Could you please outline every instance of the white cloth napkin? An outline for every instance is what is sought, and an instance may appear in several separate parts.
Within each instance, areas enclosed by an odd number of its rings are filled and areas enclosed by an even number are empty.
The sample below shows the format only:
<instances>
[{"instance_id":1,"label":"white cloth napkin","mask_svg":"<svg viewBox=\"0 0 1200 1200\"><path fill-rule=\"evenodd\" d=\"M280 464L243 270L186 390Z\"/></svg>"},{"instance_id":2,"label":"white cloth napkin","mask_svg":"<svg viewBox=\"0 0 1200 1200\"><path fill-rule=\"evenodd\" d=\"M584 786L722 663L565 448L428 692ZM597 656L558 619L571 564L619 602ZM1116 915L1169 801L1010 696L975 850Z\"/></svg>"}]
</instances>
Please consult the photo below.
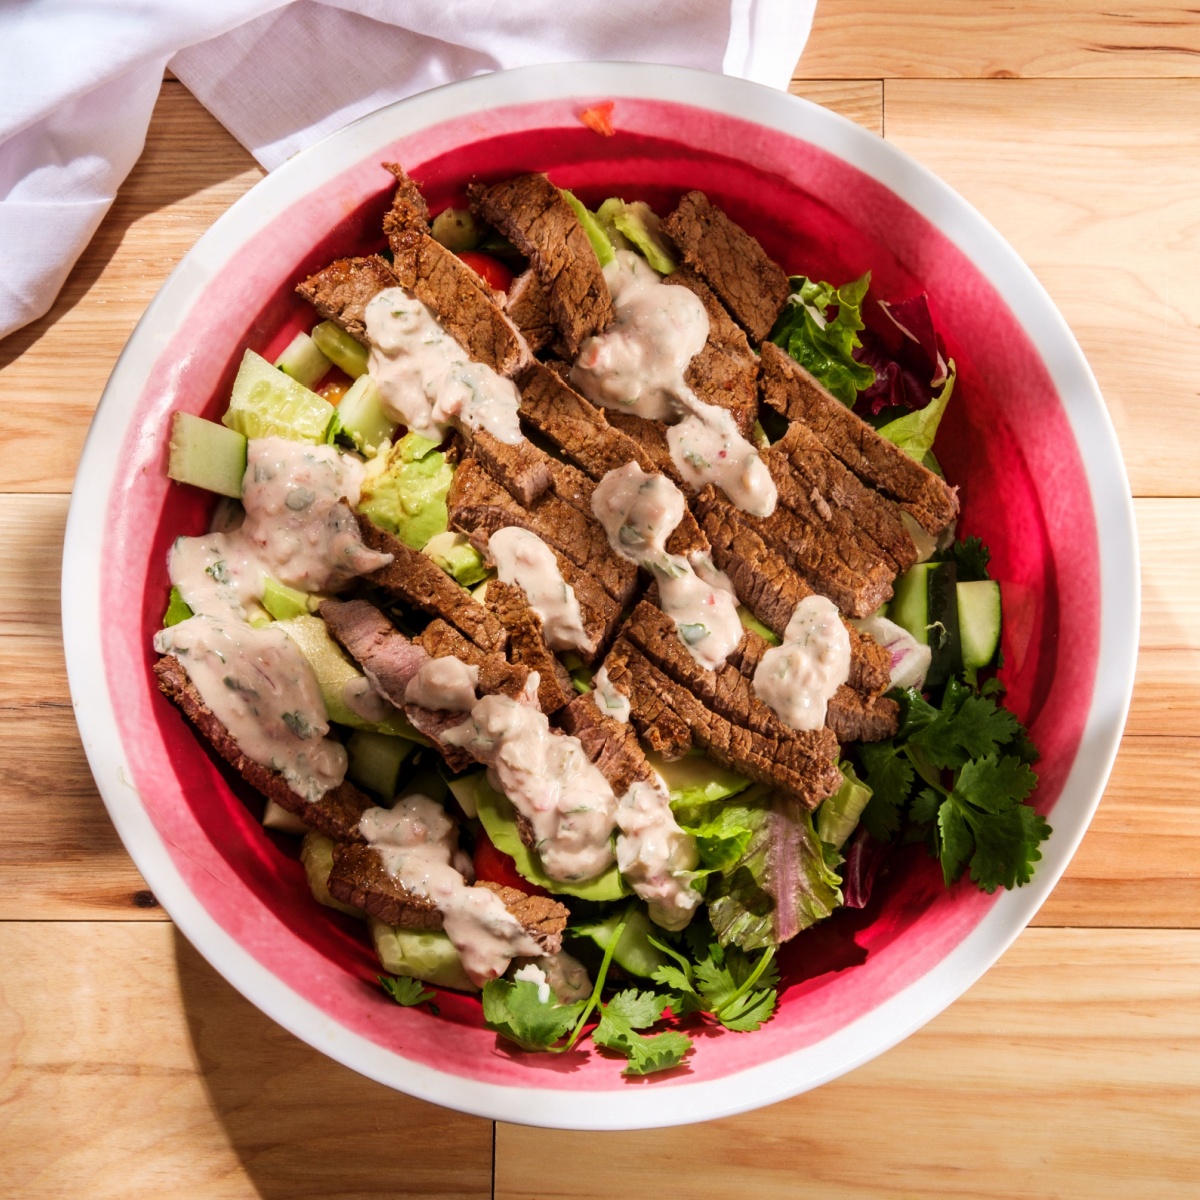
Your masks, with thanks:
<instances>
[{"instance_id":1,"label":"white cloth napkin","mask_svg":"<svg viewBox=\"0 0 1200 1200\"><path fill-rule=\"evenodd\" d=\"M810 27L816 0L511 0L61 0L0 0L0 338L46 312L141 151L166 64L268 170L359 116L398 99L456 79L534 63L595 60L654 61L720 71L785 89Z\"/></svg>"}]
</instances>

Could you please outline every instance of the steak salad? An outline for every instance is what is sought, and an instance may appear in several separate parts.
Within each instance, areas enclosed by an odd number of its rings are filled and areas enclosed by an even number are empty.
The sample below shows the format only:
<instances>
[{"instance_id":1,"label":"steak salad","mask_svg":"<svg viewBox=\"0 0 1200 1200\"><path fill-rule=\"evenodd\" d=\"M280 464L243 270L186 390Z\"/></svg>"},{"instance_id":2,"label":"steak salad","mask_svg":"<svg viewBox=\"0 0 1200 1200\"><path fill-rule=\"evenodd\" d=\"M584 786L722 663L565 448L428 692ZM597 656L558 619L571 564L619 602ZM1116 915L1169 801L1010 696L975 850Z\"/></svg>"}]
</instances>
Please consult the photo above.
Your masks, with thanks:
<instances>
[{"instance_id":1,"label":"steak salad","mask_svg":"<svg viewBox=\"0 0 1200 1200\"><path fill-rule=\"evenodd\" d=\"M893 844L925 840L951 886L965 871L985 891L1026 883L1049 827L1026 802L1036 783L1026 731L999 702L1000 593L979 540L954 541L959 504L932 451L955 381L923 296L875 306L871 327L863 320L869 277L839 287L784 273L758 242L697 190L664 215L614 197L592 211L541 174L468 187L467 206L431 215L417 185L394 163L396 191L383 225L386 251L336 261L297 285L320 319L272 364L247 349L220 425L181 412L172 419L169 476L224 496L208 534L177 538L169 554L170 602L155 641L157 683L222 759L266 800L264 824L303 837L299 853L317 901L364 920L397 1003L433 1005L437 987L480 993L485 1024L523 1049L562 1052L587 1037L638 1076L679 1066L700 1023L748 1033L773 1017L780 983L777 948L843 906L865 906Z\"/></svg>"}]
</instances>

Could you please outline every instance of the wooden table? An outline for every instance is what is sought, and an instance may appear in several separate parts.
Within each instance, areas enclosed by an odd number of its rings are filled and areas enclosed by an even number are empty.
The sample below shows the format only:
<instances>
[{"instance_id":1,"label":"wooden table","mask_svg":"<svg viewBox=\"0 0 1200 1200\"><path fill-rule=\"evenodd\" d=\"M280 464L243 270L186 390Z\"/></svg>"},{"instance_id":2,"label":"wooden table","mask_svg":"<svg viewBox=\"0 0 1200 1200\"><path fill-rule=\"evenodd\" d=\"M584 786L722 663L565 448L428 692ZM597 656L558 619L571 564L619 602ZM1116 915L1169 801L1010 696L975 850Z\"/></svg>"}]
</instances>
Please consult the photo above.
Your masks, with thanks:
<instances>
[{"instance_id":1,"label":"wooden table","mask_svg":"<svg viewBox=\"0 0 1200 1200\"><path fill-rule=\"evenodd\" d=\"M165 82L143 157L49 315L0 343L0 518L0 754L4 844L0 868L0 1196L11 1198L485 1196L889 1197L1180 1197L1200 1195L1200 744L1200 554L1200 13L1142 0L1099 14L1084 0L933 0L823 0L792 90L847 114L910 152L963 193L1009 238L1050 290L1089 355L1116 424L1136 498L1143 566L1142 652L1130 722L1108 792L1081 850L1036 922L976 987L917 1035L849 1077L770 1109L700 1127L624 1135L549 1133L462 1117L370 1084L293 1039L241 998L176 934L124 853L95 791L75 730L62 657L58 604L60 550L69 489L90 416L121 346L166 274L208 225L262 173L177 82Z\"/></svg>"}]
</instances>

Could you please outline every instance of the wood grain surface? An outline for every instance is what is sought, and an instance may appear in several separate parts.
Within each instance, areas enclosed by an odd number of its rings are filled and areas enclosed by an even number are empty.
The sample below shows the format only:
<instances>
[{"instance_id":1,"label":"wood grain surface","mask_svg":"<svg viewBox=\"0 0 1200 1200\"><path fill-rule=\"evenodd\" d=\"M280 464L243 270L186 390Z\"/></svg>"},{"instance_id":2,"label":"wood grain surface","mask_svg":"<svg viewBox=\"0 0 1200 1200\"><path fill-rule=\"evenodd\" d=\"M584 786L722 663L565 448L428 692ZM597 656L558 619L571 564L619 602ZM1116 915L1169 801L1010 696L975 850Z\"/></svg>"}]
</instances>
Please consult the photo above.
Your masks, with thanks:
<instances>
[{"instance_id":1,"label":"wood grain surface","mask_svg":"<svg viewBox=\"0 0 1200 1200\"><path fill-rule=\"evenodd\" d=\"M813 36L790 88L891 139L960 190L1023 254L1079 337L1110 407L1134 492L1142 558L1141 657L1128 729L1102 806L1070 868L1031 928L975 987L924 1030L844 1079L765 1111L692 1128L628 1135L549 1133L457 1116L375 1086L314 1053L242 1001L174 931L128 859L100 803L78 740L66 683L57 598L67 497L91 414L122 345L165 276L209 225L263 173L176 80L165 82L143 156L50 313L0 346L0 662L0 809L6 817L0 888L0 1198L485 1196L514 1200L658 1195L871 1198L1186 1197L1200 1178L1200 770L1200 432L1200 14L1140 0L1106 11L1075 0L935 0L820 0Z\"/></svg>"}]
</instances>

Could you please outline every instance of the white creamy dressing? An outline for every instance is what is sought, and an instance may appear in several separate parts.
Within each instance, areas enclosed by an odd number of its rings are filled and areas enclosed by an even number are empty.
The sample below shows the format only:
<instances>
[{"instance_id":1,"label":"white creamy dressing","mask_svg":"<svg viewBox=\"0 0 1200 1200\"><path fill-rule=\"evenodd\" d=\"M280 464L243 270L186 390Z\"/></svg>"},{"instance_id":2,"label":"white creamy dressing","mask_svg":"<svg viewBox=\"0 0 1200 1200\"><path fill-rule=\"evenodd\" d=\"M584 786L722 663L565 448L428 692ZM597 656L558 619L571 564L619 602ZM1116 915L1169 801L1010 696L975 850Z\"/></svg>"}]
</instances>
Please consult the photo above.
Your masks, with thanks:
<instances>
[{"instance_id":1,"label":"white creamy dressing","mask_svg":"<svg viewBox=\"0 0 1200 1200\"><path fill-rule=\"evenodd\" d=\"M521 587L529 605L541 619L547 645L554 651L576 650L588 656L595 650L594 641L584 627L581 609L573 589L564 579L554 552L540 537L528 530L516 526L499 529L489 537L488 548L502 582Z\"/></svg>"},{"instance_id":2,"label":"white creamy dressing","mask_svg":"<svg viewBox=\"0 0 1200 1200\"><path fill-rule=\"evenodd\" d=\"M552 994L560 1004L567 1005L588 997L592 990L592 984L586 968L565 950L524 963L513 972L512 979L537 983L540 1003L548 1003Z\"/></svg>"},{"instance_id":3,"label":"white creamy dressing","mask_svg":"<svg viewBox=\"0 0 1200 1200\"><path fill-rule=\"evenodd\" d=\"M470 712L475 704L479 672L479 666L467 664L454 656L443 656L424 663L406 685L405 703L432 710Z\"/></svg>"},{"instance_id":4,"label":"white creamy dressing","mask_svg":"<svg viewBox=\"0 0 1200 1200\"><path fill-rule=\"evenodd\" d=\"M357 829L379 855L387 872L408 892L431 900L443 917L444 929L461 958L464 969L473 982L480 986L504 973L515 956L541 956L541 948L503 904L499 896L485 888L468 886L464 877L452 864L457 847L456 825L439 804L422 795L410 795L399 800L393 809L371 808L364 813Z\"/></svg>"},{"instance_id":5,"label":"white creamy dressing","mask_svg":"<svg viewBox=\"0 0 1200 1200\"><path fill-rule=\"evenodd\" d=\"M631 705L629 699L614 687L608 677L607 668L602 666L592 679L593 686L592 697L601 712L623 723L628 723L631 712Z\"/></svg>"},{"instance_id":6,"label":"white creamy dressing","mask_svg":"<svg viewBox=\"0 0 1200 1200\"><path fill-rule=\"evenodd\" d=\"M606 779L590 761L577 737L553 732L545 715L536 708L501 695L488 695L474 705L466 722L443 733L443 742L466 748L477 760L487 765L490 784L505 794L534 830L534 847L551 879L574 882L591 879L603 872L614 862L610 839L615 822L616 799Z\"/></svg>"},{"instance_id":7,"label":"white creamy dressing","mask_svg":"<svg viewBox=\"0 0 1200 1200\"><path fill-rule=\"evenodd\" d=\"M615 320L605 332L585 340L570 374L570 382L597 405L668 423L667 439L672 460L686 481L698 489L712 482L739 508L758 516L770 516L777 502L777 489L755 447L741 434L728 410L701 401L684 380L690 362L706 345L710 323L702 301L688 288L666 284L641 256L630 250L619 250L603 271L613 300Z\"/></svg>"},{"instance_id":8,"label":"white creamy dressing","mask_svg":"<svg viewBox=\"0 0 1200 1200\"><path fill-rule=\"evenodd\" d=\"M390 717L398 716L398 711L377 689L370 679L364 676L358 676L349 680L342 686L341 699L348 709L363 720L377 725Z\"/></svg>"},{"instance_id":9,"label":"white creamy dressing","mask_svg":"<svg viewBox=\"0 0 1200 1200\"><path fill-rule=\"evenodd\" d=\"M646 474L637 463L629 463L606 474L593 491L592 512L605 529L611 546L617 553L651 571L657 579L662 609L673 619L680 638L696 661L711 671L724 663L743 637L743 629L737 611L737 600L727 579L705 558L699 560L701 574L685 556L667 553L665 543L683 515L685 504L681 491L662 474Z\"/></svg>"},{"instance_id":10,"label":"white creamy dressing","mask_svg":"<svg viewBox=\"0 0 1200 1200\"><path fill-rule=\"evenodd\" d=\"M617 868L639 897L647 902L650 918L663 929L680 930L688 924L702 900L701 894L692 886L691 875L699 861L695 838L679 828L670 807L668 791L660 777L651 782L637 781L621 798L616 811L616 821L620 832L616 841Z\"/></svg>"},{"instance_id":11,"label":"white creamy dressing","mask_svg":"<svg viewBox=\"0 0 1200 1200\"><path fill-rule=\"evenodd\" d=\"M519 395L514 384L485 364L471 360L463 347L449 334L426 305L401 287L392 287L377 293L366 305L365 322L370 349L368 372L378 385L385 410L395 420L428 439L439 443L445 436L452 419L456 417L472 428L484 429L503 442L515 445L524 439L518 424Z\"/></svg>"},{"instance_id":12,"label":"white creamy dressing","mask_svg":"<svg viewBox=\"0 0 1200 1200\"><path fill-rule=\"evenodd\" d=\"M769 648L763 655L753 677L754 693L773 709L783 723L793 729L807 731L818 730L824 725L828 701L848 677L850 664L850 638L835 605L823 596L811 595L800 601L788 623L781 646Z\"/></svg>"},{"instance_id":13,"label":"white creamy dressing","mask_svg":"<svg viewBox=\"0 0 1200 1200\"><path fill-rule=\"evenodd\" d=\"M311 803L343 781L348 760L343 745L325 736L329 730L325 707L312 669L292 640L282 630L272 626L256 629L241 621L200 614L156 633L153 646L158 653L175 655L207 706L227 729L243 753L254 762L280 773L293 791Z\"/></svg>"},{"instance_id":14,"label":"white creamy dressing","mask_svg":"<svg viewBox=\"0 0 1200 1200\"><path fill-rule=\"evenodd\" d=\"M313 670L296 644L278 627L252 628L246 618L258 609L268 576L305 592L336 591L357 575L388 564L392 556L373 552L362 543L351 506L359 503L362 463L327 446L312 446L275 437L249 440L243 487L244 519L223 521L219 529L199 537L176 539L168 558L169 578L196 615L155 635L155 650L176 655L200 696L248 758L283 775L291 789L311 803L343 781L346 767L346 752L328 733L327 714ZM366 695L344 696L352 710L363 714L375 705Z\"/></svg>"},{"instance_id":15,"label":"white creamy dressing","mask_svg":"<svg viewBox=\"0 0 1200 1200\"><path fill-rule=\"evenodd\" d=\"M630 250L619 250L603 272L613 300L615 319L605 332L585 340L570 374L571 383L596 404L650 419L669 421L677 419L679 393L687 388L682 379L691 359L706 346L710 322L701 300L685 287L664 285L660 277L641 256Z\"/></svg>"}]
</instances>

